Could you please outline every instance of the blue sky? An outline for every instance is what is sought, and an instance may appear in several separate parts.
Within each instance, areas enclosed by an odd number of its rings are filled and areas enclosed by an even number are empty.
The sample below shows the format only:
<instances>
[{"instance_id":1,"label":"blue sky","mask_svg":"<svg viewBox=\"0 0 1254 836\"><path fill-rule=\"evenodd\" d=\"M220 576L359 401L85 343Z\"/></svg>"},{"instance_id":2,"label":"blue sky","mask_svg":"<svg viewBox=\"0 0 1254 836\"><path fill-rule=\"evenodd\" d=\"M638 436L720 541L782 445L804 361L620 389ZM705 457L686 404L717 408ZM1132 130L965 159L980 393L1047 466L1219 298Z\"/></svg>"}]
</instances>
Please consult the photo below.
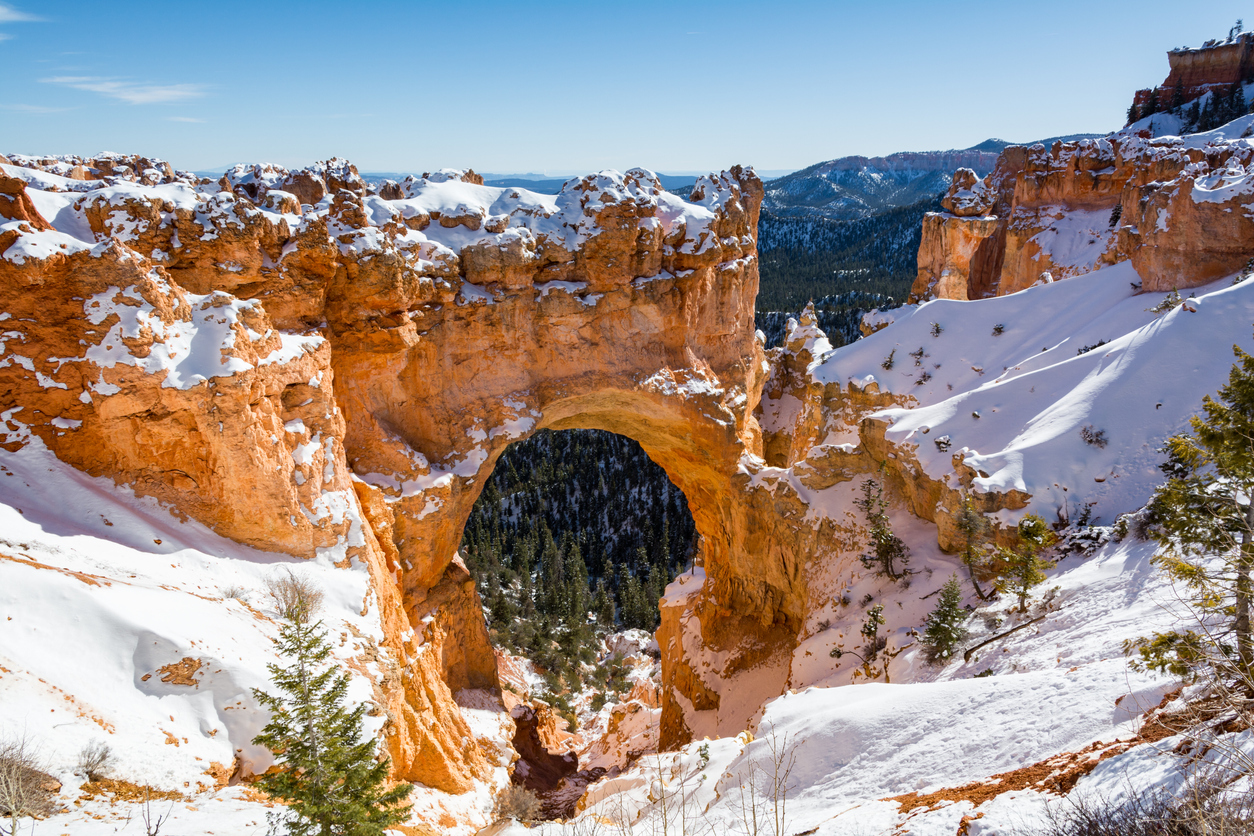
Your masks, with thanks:
<instances>
[{"instance_id":1,"label":"blue sky","mask_svg":"<svg viewBox=\"0 0 1254 836\"><path fill-rule=\"evenodd\" d=\"M839 156L969 146L993 136L1019 141L1072 132L1102 132L1118 128L1134 89L1161 82L1167 73L1166 49L1224 35L1249 4L1217 0L1198 7L1176 2L858 2L526 2L340 2L261 0L199 3L0 0L0 152L90 154L104 149L161 156L181 168L216 169L244 160L297 165L338 154L369 171L421 171L452 165L490 172L574 172L639 165L666 172L719 169L740 161L765 170L797 168Z\"/></svg>"}]
</instances>

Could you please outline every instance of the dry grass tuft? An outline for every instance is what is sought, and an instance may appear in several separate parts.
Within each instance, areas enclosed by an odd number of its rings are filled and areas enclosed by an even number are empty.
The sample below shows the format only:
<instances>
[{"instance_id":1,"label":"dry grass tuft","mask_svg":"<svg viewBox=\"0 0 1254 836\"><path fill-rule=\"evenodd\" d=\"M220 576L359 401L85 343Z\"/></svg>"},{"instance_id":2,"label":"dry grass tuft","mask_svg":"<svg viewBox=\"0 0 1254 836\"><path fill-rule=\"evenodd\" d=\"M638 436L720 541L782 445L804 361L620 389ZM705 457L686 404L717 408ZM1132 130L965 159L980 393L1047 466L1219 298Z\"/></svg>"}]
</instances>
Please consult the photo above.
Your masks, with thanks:
<instances>
[{"instance_id":1,"label":"dry grass tuft","mask_svg":"<svg viewBox=\"0 0 1254 836\"><path fill-rule=\"evenodd\" d=\"M496 821L513 819L523 822L529 822L534 821L541 811L541 803L535 794L530 790L520 785L510 784L498 796L495 809Z\"/></svg>"},{"instance_id":2,"label":"dry grass tuft","mask_svg":"<svg viewBox=\"0 0 1254 836\"><path fill-rule=\"evenodd\" d=\"M80 753L76 768L77 772L87 777L89 781L101 780L105 772L112 767L114 760L110 746L102 741L95 741L84 746Z\"/></svg>"}]
</instances>

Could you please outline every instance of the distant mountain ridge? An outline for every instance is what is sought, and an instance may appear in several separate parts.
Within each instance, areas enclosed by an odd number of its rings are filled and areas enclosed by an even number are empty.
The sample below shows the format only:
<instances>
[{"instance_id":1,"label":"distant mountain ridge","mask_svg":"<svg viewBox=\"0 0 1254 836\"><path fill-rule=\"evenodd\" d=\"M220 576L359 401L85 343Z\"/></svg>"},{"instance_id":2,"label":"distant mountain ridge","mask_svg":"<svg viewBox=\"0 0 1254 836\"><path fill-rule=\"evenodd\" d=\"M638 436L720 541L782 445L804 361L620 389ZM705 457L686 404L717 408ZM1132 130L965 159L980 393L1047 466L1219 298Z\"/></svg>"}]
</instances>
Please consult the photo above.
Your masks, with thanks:
<instances>
[{"instance_id":1,"label":"distant mountain ridge","mask_svg":"<svg viewBox=\"0 0 1254 836\"><path fill-rule=\"evenodd\" d=\"M849 156L823 162L767 182L763 208L782 217L817 216L840 220L859 218L918 202L946 190L956 169L966 166L982 177L991 171L1001 150L1014 143L999 139L989 139L967 149L940 151L901 152L881 157ZM1039 140L1047 145L1059 140L1066 141L1099 136L1095 134L1077 134Z\"/></svg>"}]
</instances>

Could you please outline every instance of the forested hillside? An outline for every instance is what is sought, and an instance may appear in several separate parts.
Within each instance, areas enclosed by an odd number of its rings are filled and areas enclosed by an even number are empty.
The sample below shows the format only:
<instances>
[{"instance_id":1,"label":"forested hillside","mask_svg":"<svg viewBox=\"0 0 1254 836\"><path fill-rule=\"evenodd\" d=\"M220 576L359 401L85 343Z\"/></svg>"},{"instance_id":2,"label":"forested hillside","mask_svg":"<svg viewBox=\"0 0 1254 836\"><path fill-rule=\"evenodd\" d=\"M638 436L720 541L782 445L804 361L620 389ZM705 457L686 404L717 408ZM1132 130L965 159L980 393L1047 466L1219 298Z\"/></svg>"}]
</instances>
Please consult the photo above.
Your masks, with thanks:
<instances>
[{"instance_id":1,"label":"forested hillside","mask_svg":"<svg viewBox=\"0 0 1254 836\"><path fill-rule=\"evenodd\" d=\"M811 300L858 290L904 300L916 273L916 260L921 237L922 217L927 211L940 211L939 194L924 200L865 218L838 221L815 216L807 218L783 218L764 211L759 224L759 249L761 281L757 304L758 311L797 311Z\"/></svg>"},{"instance_id":2,"label":"forested hillside","mask_svg":"<svg viewBox=\"0 0 1254 836\"><path fill-rule=\"evenodd\" d=\"M467 524L459 550L479 584L494 642L561 676L571 688L580 676L576 663L591 660L595 632L636 627L652 631L658 624L658 602L665 586L689 558L696 530L683 495L634 441L611 433L588 430L555 432L543 431L508 448L499 460Z\"/></svg>"},{"instance_id":3,"label":"forested hillside","mask_svg":"<svg viewBox=\"0 0 1254 836\"><path fill-rule=\"evenodd\" d=\"M903 297L893 297L856 290L813 300L819 326L828 336L833 346L838 347L856 341L860 336L860 324L864 314L873 309L889 309L900 305ZM755 315L755 326L765 334L767 348L780 345L783 340L787 319L799 315L799 311L757 311Z\"/></svg>"}]
</instances>

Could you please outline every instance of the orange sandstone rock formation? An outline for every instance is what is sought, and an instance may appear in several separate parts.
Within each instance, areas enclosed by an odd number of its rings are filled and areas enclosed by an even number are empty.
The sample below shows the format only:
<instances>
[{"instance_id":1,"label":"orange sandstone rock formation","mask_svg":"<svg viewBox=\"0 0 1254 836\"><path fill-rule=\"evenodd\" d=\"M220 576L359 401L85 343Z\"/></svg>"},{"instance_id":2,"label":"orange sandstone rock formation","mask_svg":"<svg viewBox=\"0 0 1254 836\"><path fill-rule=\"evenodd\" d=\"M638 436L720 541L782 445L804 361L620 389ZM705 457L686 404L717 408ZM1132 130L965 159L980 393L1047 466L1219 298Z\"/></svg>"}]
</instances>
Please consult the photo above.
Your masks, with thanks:
<instances>
[{"instance_id":1,"label":"orange sandstone rock formation","mask_svg":"<svg viewBox=\"0 0 1254 836\"><path fill-rule=\"evenodd\" d=\"M699 180L687 202L667 193L649 172L605 173L571 181L557 197L483 187L474 172L443 171L388 186L388 196L372 193L349 163L334 160L297 173L272 166L236 167L218 182L202 181L140 157L15 159L5 172L42 196L0 225L0 306L8 322L0 380L0 409L10 444L43 443L76 468L115 479L243 543L305 557L364 561L369 568L384 630L377 698L387 715L386 742L398 777L452 792L464 791L490 770L452 699L455 691L500 686L474 583L455 554L464 523L497 458L508 444L542 428L599 428L636 438L685 492L701 535L705 583L669 612L662 632L665 742L691 737L694 711L710 705L720 727L738 732L756 705L718 706L719 694L746 675L766 697L782 693L788 668L754 670L794 641L804 604L801 564L818 534L753 480L763 466L756 410L767 367L753 328L760 180L743 168ZM696 670L693 654L712 650L723 662Z\"/></svg>"},{"instance_id":2,"label":"orange sandstone rock formation","mask_svg":"<svg viewBox=\"0 0 1254 836\"><path fill-rule=\"evenodd\" d=\"M983 182L960 170L942 203L948 211L926 215L911 301L933 298L970 299L1007 294L1029 287L1048 273L1048 281L1078 275L1104 265L1131 259L1147 291L1200 285L1241 269L1254 253L1250 223L1243 209L1253 187L1246 168L1254 162L1254 150L1242 141L1165 138L1153 140L1118 133L1104 139L1004 149L993 172Z\"/></svg>"}]
</instances>

